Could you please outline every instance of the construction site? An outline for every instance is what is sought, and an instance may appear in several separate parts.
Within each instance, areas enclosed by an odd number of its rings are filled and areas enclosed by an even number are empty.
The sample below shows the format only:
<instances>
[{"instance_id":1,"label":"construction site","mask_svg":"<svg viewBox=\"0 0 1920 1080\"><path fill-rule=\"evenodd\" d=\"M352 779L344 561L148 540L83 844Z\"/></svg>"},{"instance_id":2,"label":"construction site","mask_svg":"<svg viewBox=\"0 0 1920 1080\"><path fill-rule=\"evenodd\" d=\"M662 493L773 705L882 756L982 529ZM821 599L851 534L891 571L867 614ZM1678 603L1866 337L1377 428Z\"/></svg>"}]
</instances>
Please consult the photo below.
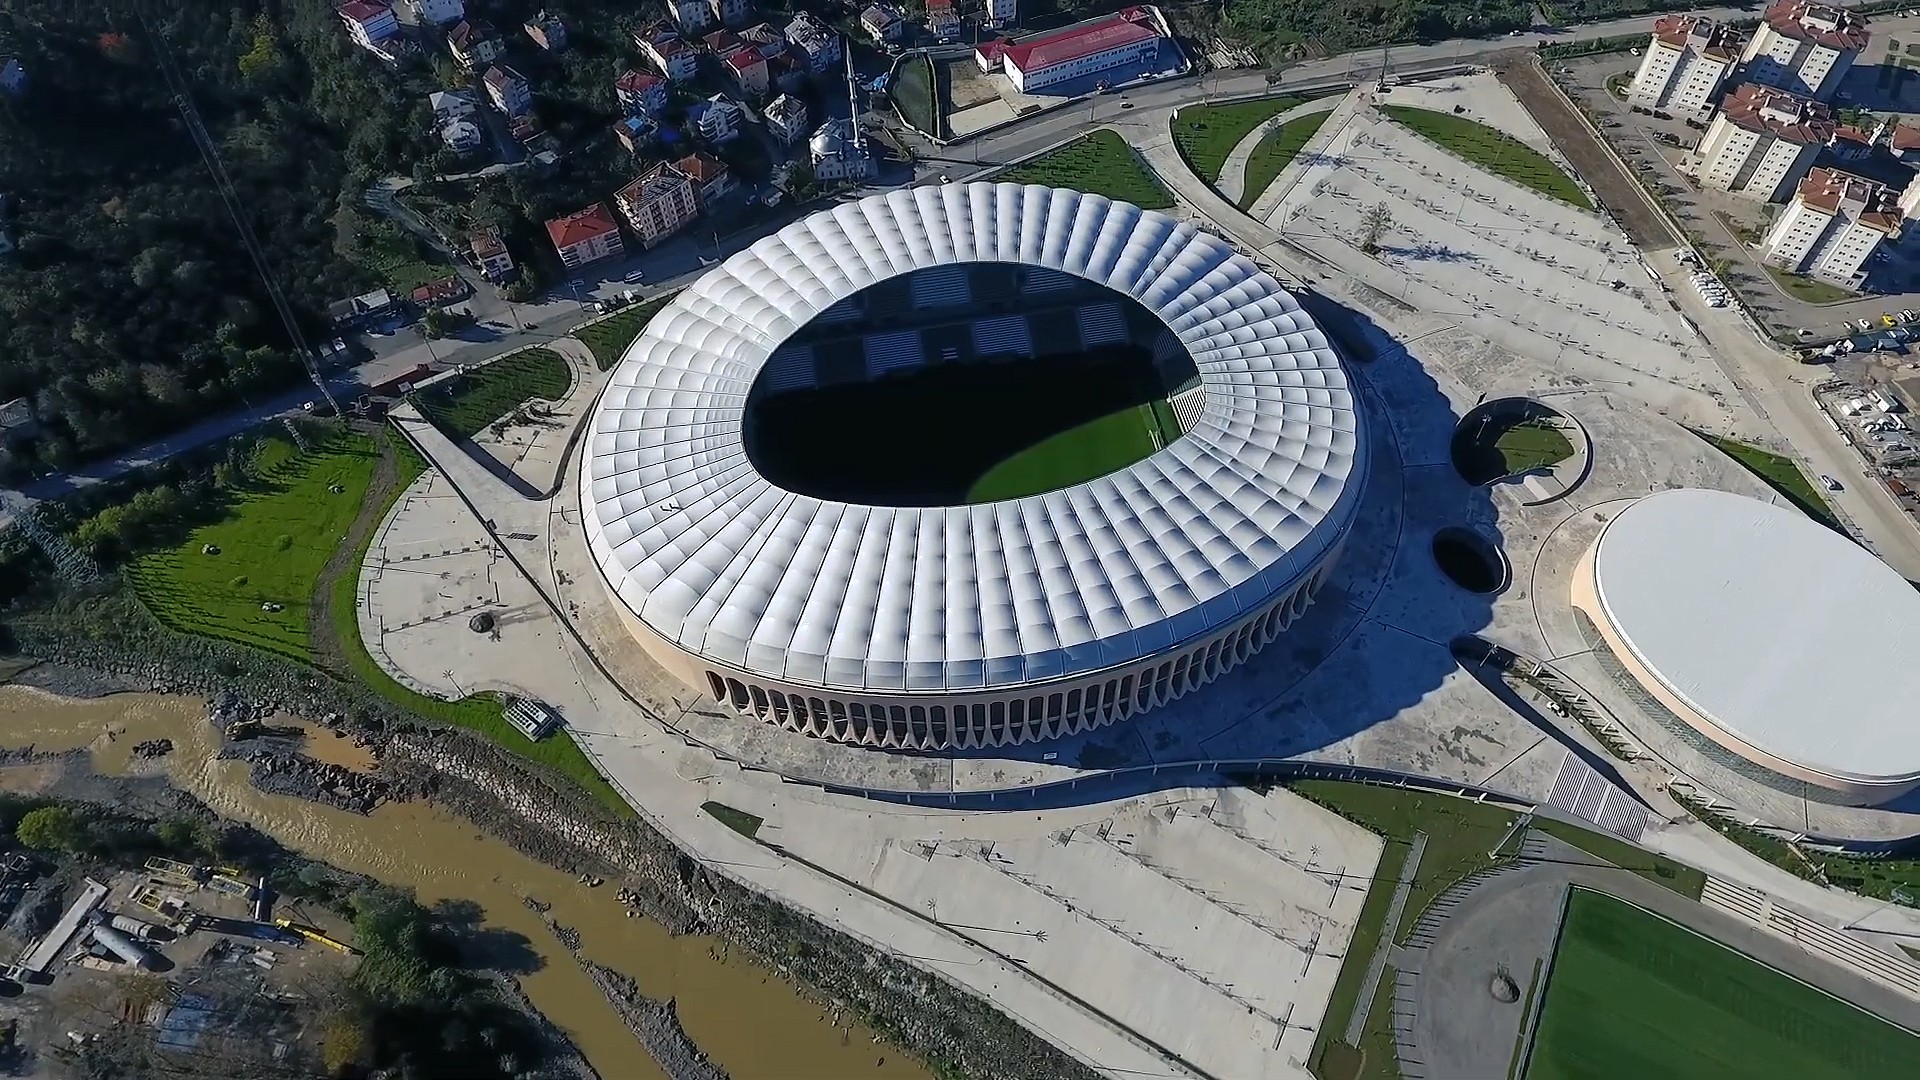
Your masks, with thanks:
<instances>
[{"instance_id":1,"label":"construction site","mask_svg":"<svg viewBox=\"0 0 1920 1080\"><path fill-rule=\"evenodd\" d=\"M189 864L154 856L143 867L97 878L47 873L31 857L15 854L0 869L0 910L7 913L4 942L19 945L0 978L0 1076L94 1076L108 1062L131 1075L218 1077L313 1076L319 1055L318 999L350 973L354 951L338 918L278 905L262 879L247 880L235 868Z\"/></svg>"}]
</instances>

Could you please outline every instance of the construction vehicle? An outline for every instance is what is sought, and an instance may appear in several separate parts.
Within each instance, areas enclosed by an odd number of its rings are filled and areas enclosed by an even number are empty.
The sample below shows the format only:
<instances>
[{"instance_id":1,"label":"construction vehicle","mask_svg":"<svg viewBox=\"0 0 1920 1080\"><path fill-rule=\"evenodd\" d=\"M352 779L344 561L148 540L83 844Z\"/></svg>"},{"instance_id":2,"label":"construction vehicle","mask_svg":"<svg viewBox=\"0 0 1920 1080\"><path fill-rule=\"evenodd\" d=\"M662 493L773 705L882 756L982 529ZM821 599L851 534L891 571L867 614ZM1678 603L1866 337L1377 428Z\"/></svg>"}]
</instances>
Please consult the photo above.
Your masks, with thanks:
<instances>
[{"instance_id":1,"label":"construction vehicle","mask_svg":"<svg viewBox=\"0 0 1920 1080\"><path fill-rule=\"evenodd\" d=\"M224 737L229 740L243 740L260 734L263 728L262 722L256 718L249 717L233 721L224 728Z\"/></svg>"},{"instance_id":2,"label":"construction vehicle","mask_svg":"<svg viewBox=\"0 0 1920 1080\"><path fill-rule=\"evenodd\" d=\"M316 928L295 922L290 919L283 918L274 920L274 925L281 929L332 948L350 956L360 955L359 951L350 945L333 938Z\"/></svg>"},{"instance_id":3,"label":"construction vehicle","mask_svg":"<svg viewBox=\"0 0 1920 1080\"><path fill-rule=\"evenodd\" d=\"M155 878L167 883L185 887L197 887L205 881L210 874L209 868L192 865L161 857L155 856L149 858L145 865L145 871Z\"/></svg>"}]
</instances>

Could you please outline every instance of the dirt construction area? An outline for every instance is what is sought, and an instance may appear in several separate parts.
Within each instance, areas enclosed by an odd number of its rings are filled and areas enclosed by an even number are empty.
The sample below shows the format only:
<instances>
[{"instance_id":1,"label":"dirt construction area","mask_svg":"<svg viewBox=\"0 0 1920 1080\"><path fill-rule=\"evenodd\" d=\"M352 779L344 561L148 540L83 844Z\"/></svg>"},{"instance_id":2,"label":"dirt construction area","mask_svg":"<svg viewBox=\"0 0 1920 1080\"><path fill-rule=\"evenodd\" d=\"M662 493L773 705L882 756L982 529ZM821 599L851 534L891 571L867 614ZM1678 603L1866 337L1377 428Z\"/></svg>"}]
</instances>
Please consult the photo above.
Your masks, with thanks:
<instances>
[{"instance_id":1,"label":"dirt construction area","mask_svg":"<svg viewBox=\"0 0 1920 1080\"><path fill-rule=\"evenodd\" d=\"M1523 54L1515 54L1496 67L1497 78L1518 99L1555 146L1596 194L1598 200L1637 246L1647 251L1675 247L1677 240L1648 201L1637 180L1621 168L1535 62Z\"/></svg>"}]
</instances>

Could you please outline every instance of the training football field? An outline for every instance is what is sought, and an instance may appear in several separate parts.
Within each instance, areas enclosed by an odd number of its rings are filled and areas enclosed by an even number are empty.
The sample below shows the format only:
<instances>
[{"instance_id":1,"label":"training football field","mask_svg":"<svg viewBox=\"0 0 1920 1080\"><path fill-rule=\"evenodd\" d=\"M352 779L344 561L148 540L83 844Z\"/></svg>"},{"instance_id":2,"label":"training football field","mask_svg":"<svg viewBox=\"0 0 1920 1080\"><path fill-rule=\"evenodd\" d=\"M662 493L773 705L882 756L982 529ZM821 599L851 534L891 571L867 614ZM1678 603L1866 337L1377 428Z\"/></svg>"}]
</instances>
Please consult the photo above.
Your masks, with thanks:
<instances>
[{"instance_id":1,"label":"training football field","mask_svg":"<svg viewBox=\"0 0 1920 1080\"><path fill-rule=\"evenodd\" d=\"M1524 1080L1763 1080L1833 1080L1920 1075L1920 1037L1699 935L1615 898L1577 889L1570 900Z\"/></svg>"}]
</instances>

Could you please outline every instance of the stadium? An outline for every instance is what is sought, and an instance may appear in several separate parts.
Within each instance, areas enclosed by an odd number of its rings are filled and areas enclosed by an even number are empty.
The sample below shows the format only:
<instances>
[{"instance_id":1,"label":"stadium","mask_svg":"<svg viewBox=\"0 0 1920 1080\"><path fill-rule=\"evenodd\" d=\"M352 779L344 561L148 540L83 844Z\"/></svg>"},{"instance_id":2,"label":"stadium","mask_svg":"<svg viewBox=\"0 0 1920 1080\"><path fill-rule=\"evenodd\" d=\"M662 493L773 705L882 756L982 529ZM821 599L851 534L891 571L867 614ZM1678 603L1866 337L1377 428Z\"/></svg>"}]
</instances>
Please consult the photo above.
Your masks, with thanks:
<instances>
[{"instance_id":1,"label":"stadium","mask_svg":"<svg viewBox=\"0 0 1920 1080\"><path fill-rule=\"evenodd\" d=\"M1716 490L1676 489L1640 498L1607 524L1576 566L1572 599L1584 635L1603 666L1653 720L1706 757L1758 782L1812 800L1843 805L1880 805L1920 786L1920 739L1912 724L1911 703L1920 692L1920 671L1908 657L1910 628L1920 624L1920 592L1869 552L1796 510Z\"/></svg>"},{"instance_id":2,"label":"stadium","mask_svg":"<svg viewBox=\"0 0 1920 1080\"><path fill-rule=\"evenodd\" d=\"M870 746L927 750L1016 744L1077 733L1142 712L1204 685L1286 631L1325 580L1355 519L1368 460L1361 418L1340 362L1319 328L1275 280L1218 238L1160 214L1070 190L974 182L894 191L812 214L715 266L654 317L617 366L588 426L579 489L589 550L629 632L671 674L726 707L807 735Z\"/></svg>"}]
</instances>

